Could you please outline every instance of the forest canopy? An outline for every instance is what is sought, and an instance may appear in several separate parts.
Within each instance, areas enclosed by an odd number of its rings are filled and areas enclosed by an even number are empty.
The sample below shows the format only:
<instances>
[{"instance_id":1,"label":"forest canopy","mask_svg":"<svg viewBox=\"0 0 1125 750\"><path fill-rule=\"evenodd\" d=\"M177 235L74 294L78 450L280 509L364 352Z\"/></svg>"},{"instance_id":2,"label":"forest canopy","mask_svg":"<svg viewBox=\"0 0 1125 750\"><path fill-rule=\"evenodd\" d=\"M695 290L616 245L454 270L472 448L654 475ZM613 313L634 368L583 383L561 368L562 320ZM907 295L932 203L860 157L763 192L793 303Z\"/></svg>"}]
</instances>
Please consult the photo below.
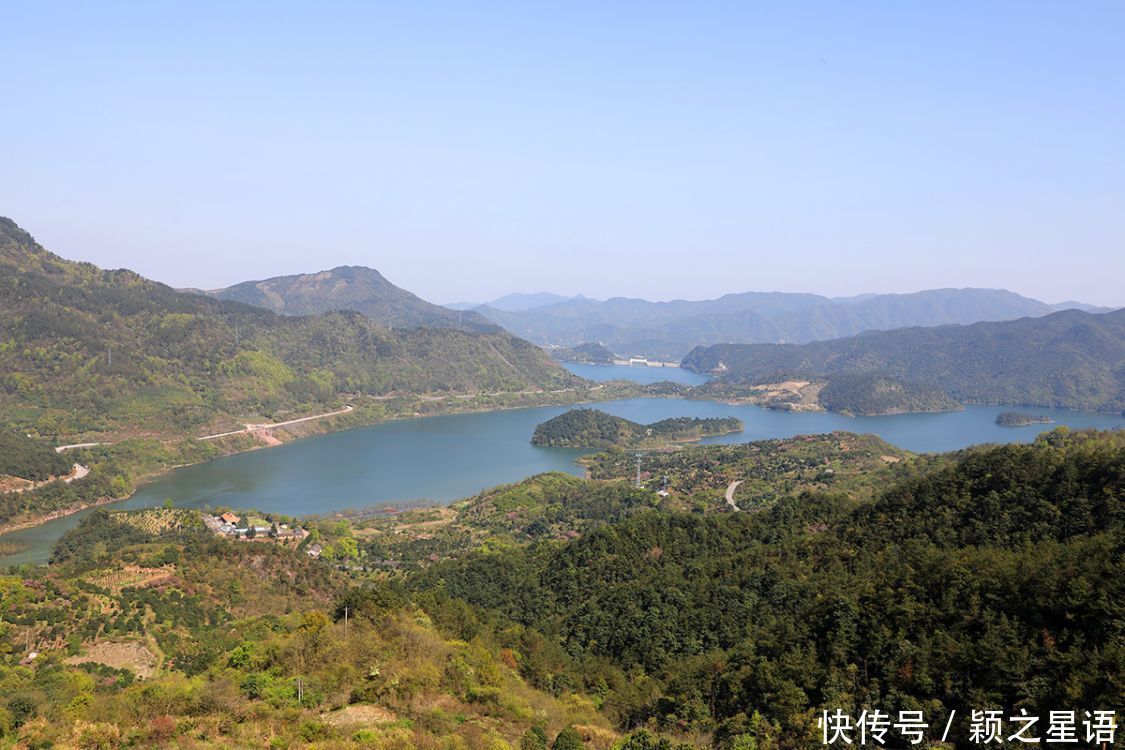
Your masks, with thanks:
<instances>
[{"instance_id":1,"label":"forest canopy","mask_svg":"<svg viewBox=\"0 0 1125 750\"><path fill-rule=\"evenodd\" d=\"M698 440L703 437L743 431L743 424L738 418L671 418L645 425L594 409L572 409L537 426L531 440L534 445L549 447L633 448L658 446L678 442Z\"/></svg>"}]
</instances>

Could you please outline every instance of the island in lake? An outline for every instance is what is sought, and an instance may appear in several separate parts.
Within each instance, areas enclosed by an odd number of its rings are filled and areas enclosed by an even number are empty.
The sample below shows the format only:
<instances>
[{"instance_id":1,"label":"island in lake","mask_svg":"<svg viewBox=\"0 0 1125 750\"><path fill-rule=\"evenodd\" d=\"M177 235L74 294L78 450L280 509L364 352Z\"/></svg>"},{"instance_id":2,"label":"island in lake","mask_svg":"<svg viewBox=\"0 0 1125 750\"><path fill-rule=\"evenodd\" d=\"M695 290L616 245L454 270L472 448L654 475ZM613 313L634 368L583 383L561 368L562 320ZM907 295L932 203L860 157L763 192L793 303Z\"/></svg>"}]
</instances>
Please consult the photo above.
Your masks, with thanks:
<instances>
[{"instance_id":1,"label":"island in lake","mask_svg":"<svg viewBox=\"0 0 1125 750\"><path fill-rule=\"evenodd\" d=\"M1043 415L1032 415L1015 412L1002 412L996 418L996 424L1001 426L1012 427L1026 426L1034 424L1045 424L1054 422L1050 417Z\"/></svg>"},{"instance_id":2,"label":"island in lake","mask_svg":"<svg viewBox=\"0 0 1125 750\"><path fill-rule=\"evenodd\" d=\"M538 425L531 440L534 445L548 447L609 448L656 448L675 443L695 441L705 437L729 434L743 431L743 422L736 418L699 418L683 417L666 419L646 425L635 422L594 409L581 408L571 410Z\"/></svg>"}]
</instances>

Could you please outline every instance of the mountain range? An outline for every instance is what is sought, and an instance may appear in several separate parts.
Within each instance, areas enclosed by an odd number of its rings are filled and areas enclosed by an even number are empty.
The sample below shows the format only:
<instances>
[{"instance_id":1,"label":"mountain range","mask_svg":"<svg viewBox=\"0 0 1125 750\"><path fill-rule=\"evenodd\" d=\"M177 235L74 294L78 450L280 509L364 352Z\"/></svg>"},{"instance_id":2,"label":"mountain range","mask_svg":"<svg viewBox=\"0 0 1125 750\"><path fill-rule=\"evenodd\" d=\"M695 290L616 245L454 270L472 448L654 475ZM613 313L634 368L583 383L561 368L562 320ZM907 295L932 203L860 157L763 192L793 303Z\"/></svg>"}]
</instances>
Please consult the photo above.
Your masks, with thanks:
<instances>
[{"instance_id":1,"label":"mountain range","mask_svg":"<svg viewBox=\"0 0 1125 750\"><path fill-rule=\"evenodd\" d=\"M449 328L496 333L500 328L539 345L567 349L594 341L609 351L623 356L638 355L666 361L679 360L696 346L729 343L804 343L846 337L869 331L915 326L937 326L1044 316L1065 308L1104 313L1105 309L1070 301L1055 306L1001 289L936 289L907 294L876 294L831 298L813 294L750 292L726 295L715 300L654 302L620 297L602 301L581 296L569 297L545 292L510 294L483 305L464 303L442 306L430 303L390 282L376 270L359 266L341 266L330 270L251 281L200 293L224 300L242 302L289 316L315 315L344 310L357 312L392 329Z\"/></svg>"},{"instance_id":2,"label":"mountain range","mask_svg":"<svg viewBox=\"0 0 1125 750\"><path fill-rule=\"evenodd\" d=\"M872 330L971 323L1048 315L1061 309L1076 308L1103 313L1105 309L1073 302L1052 305L1005 290L967 288L929 290L908 294L877 294L846 298L832 298L805 293L755 292L729 294L714 300L651 302L643 299L615 298L602 301L586 298L576 298L524 310L505 309L487 304L473 310L511 332L540 345L568 347L595 341L621 355L678 361L695 346L724 343L801 343L845 337Z\"/></svg>"},{"instance_id":3,"label":"mountain range","mask_svg":"<svg viewBox=\"0 0 1125 750\"><path fill-rule=\"evenodd\" d=\"M1017 320L872 332L836 340L803 344L726 344L696 347L683 361L684 368L717 374L719 383L756 383L790 376L877 375L940 389L961 403L996 403L1113 411L1125 410L1125 308L1114 312L1097 314L1071 309L1040 317L1026 317Z\"/></svg>"}]
</instances>

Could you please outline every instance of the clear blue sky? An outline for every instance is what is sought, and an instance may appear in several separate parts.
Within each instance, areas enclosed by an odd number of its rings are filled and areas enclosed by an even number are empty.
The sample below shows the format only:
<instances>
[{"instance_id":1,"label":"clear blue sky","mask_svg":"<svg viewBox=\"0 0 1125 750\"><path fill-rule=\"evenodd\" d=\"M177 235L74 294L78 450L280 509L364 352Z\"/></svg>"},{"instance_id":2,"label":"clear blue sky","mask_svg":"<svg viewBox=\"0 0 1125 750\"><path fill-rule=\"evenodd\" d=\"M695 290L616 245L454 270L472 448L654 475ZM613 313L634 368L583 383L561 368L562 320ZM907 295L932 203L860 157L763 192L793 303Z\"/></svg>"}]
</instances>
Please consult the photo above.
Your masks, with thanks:
<instances>
[{"instance_id":1,"label":"clear blue sky","mask_svg":"<svg viewBox=\"0 0 1125 750\"><path fill-rule=\"evenodd\" d=\"M744 290L810 291L834 295L951 286L1004 287L1043 299L1125 305L1125 2L533 3L20 3L0 0L0 178L0 215L11 216L57 253L111 267L128 267L173 285L215 287L251 278L363 263L432 301L482 300L515 290L698 299Z\"/></svg>"}]
</instances>

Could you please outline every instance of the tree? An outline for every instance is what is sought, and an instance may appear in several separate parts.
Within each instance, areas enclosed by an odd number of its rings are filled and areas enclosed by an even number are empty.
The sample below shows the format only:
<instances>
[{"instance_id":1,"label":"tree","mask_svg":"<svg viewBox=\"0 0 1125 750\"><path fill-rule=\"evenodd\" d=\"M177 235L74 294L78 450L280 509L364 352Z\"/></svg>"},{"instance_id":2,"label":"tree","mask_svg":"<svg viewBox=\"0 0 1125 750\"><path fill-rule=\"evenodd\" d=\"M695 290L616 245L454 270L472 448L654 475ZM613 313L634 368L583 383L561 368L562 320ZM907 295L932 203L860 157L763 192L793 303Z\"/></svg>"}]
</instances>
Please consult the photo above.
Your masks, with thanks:
<instances>
[{"instance_id":1,"label":"tree","mask_svg":"<svg viewBox=\"0 0 1125 750\"><path fill-rule=\"evenodd\" d=\"M552 750L584 750L585 744L581 736L573 726L568 726L557 735L552 746Z\"/></svg>"},{"instance_id":2,"label":"tree","mask_svg":"<svg viewBox=\"0 0 1125 750\"><path fill-rule=\"evenodd\" d=\"M548 750L548 737L543 727L537 725L527 730L521 737L519 743L520 750Z\"/></svg>"}]
</instances>

